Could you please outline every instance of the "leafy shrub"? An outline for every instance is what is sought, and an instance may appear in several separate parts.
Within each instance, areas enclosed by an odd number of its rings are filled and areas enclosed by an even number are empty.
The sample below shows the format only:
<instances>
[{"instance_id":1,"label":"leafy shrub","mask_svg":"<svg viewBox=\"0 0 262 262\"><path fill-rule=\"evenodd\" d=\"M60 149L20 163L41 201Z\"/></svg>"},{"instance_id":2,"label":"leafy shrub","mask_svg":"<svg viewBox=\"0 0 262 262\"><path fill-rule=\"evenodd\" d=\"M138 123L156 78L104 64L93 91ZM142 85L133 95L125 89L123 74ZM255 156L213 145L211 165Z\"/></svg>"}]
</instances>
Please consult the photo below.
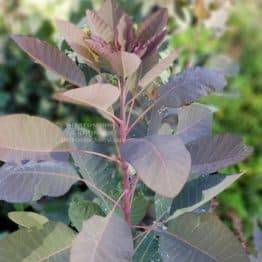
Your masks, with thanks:
<instances>
[{"instance_id":1,"label":"leafy shrub","mask_svg":"<svg viewBox=\"0 0 262 262\"><path fill-rule=\"evenodd\" d=\"M248 257L235 237L211 211L210 201L244 174L224 175L217 172L222 168L233 165L247 157L252 152L237 135L225 134L212 136L212 112L208 107L194 102L210 93L222 91L228 82L222 72L200 67L189 68L173 76L164 84L160 76L178 58L178 52L174 51L164 59L159 60L158 48L166 35L167 13L165 9L158 10L149 17L136 29L133 25L132 19L119 8L113 0L107 0L98 12L87 10L86 21L81 28L61 20L57 21L58 28L77 59L77 63L46 42L32 37L14 35L13 40L37 62L58 74L75 88L54 94L56 100L96 109L108 122L104 134L97 136L89 133L87 129L75 124L68 125L64 131L48 120L23 114L8 115L0 117L0 159L5 162L0 171L0 199L8 202L36 204L44 198L64 196L74 184L79 184L84 188L73 197L68 209L71 227L30 212L11 213L10 218L22 228L0 241L1 261L36 261L40 260L77 261L159 261L214 261L248 261ZM98 73L87 85L85 75L80 69L83 62Z\"/></svg>"}]
</instances>

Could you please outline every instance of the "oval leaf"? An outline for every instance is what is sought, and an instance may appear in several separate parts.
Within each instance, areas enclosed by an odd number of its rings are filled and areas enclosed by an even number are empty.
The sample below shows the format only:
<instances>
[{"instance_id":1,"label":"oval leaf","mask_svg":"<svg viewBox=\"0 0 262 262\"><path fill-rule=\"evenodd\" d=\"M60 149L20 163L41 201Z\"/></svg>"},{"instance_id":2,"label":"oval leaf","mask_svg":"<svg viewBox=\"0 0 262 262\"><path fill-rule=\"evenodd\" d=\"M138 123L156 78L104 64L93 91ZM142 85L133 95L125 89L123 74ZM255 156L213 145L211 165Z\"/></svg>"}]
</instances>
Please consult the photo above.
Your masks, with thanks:
<instances>
[{"instance_id":1,"label":"oval leaf","mask_svg":"<svg viewBox=\"0 0 262 262\"><path fill-rule=\"evenodd\" d=\"M176 130L176 135L177 135L186 143L190 142L204 136L210 136L212 131L212 122L213 114L211 110L207 107L199 104L192 104L192 105L184 107L178 109L178 124Z\"/></svg>"},{"instance_id":2,"label":"oval leaf","mask_svg":"<svg viewBox=\"0 0 262 262\"><path fill-rule=\"evenodd\" d=\"M26 261L30 262L41 261L69 261L69 256L71 245L75 235L73 231L69 228L63 224L59 223L50 222L43 225L42 229L33 228L29 230L27 229L21 229L9 235L0 241L0 246L1 262L17 262Z\"/></svg>"},{"instance_id":3,"label":"oval leaf","mask_svg":"<svg viewBox=\"0 0 262 262\"><path fill-rule=\"evenodd\" d=\"M132 53L121 51L120 52L116 52L111 55L111 60L109 61L111 64L113 69L117 74L126 78L132 75L139 67L141 63L141 59L136 55Z\"/></svg>"},{"instance_id":4,"label":"oval leaf","mask_svg":"<svg viewBox=\"0 0 262 262\"><path fill-rule=\"evenodd\" d=\"M239 174L224 176L219 174L215 174L213 175L202 176L197 179L192 180L186 183L183 189L174 200L171 206L171 210L168 210L171 215L168 220L174 219L179 216L187 212L191 212L202 206L222 192L231 185L243 175Z\"/></svg>"},{"instance_id":5,"label":"oval leaf","mask_svg":"<svg viewBox=\"0 0 262 262\"><path fill-rule=\"evenodd\" d=\"M164 232L163 230L160 236L160 251L164 262L183 261L191 261L212 262L219 261L242 262L249 262L248 258L234 234L213 214L200 214L188 213L168 223L168 231Z\"/></svg>"},{"instance_id":6,"label":"oval leaf","mask_svg":"<svg viewBox=\"0 0 262 262\"><path fill-rule=\"evenodd\" d=\"M54 97L56 100L70 103L77 104L83 106L90 107L90 106L101 110L103 111L107 111L117 100L119 98L120 92L118 88L112 85L108 84L94 84L88 86L74 89L64 92L55 94Z\"/></svg>"},{"instance_id":7,"label":"oval leaf","mask_svg":"<svg viewBox=\"0 0 262 262\"><path fill-rule=\"evenodd\" d=\"M47 218L43 216L33 212L28 212L18 211L16 212L10 212L9 211L8 216L12 221L21 226L29 229L30 228L39 227L37 228L41 227L48 222L48 220Z\"/></svg>"},{"instance_id":8,"label":"oval leaf","mask_svg":"<svg viewBox=\"0 0 262 262\"><path fill-rule=\"evenodd\" d=\"M48 160L52 159L63 158L67 156L66 150L68 149L66 137L58 126L43 118L31 116L23 114L14 114L0 117L0 160L7 162L18 162L22 160Z\"/></svg>"},{"instance_id":9,"label":"oval leaf","mask_svg":"<svg viewBox=\"0 0 262 262\"><path fill-rule=\"evenodd\" d=\"M110 28L110 26L94 11L87 10L86 12L87 22L89 27L92 34L98 36L102 39L107 42L109 42L113 40L114 34L112 28Z\"/></svg>"},{"instance_id":10,"label":"oval leaf","mask_svg":"<svg viewBox=\"0 0 262 262\"><path fill-rule=\"evenodd\" d=\"M170 198L175 197L180 191L186 182L187 181L191 166L191 161L189 153L180 139L173 136L161 136L155 135L153 136L148 136L144 138L134 139L127 140L127 141L121 148L122 157L132 165L133 165L136 170L139 177L147 186L160 195Z\"/></svg>"},{"instance_id":11,"label":"oval leaf","mask_svg":"<svg viewBox=\"0 0 262 262\"><path fill-rule=\"evenodd\" d=\"M162 8L154 13L145 20L142 24L139 29L138 34L139 43L142 45L151 39L156 35L160 33L164 30L167 25L168 18L168 14L167 9Z\"/></svg>"},{"instance_id":12,"label":"oval leaf","mask_svg":"<svg viewBox=\"0 0 262 262\"><path fill-rule=\"evenodd\" d=\"M158 104L160 104L171 107L180 107L186 105L195 101L201 97L207 95L212 92L218 91L222 91L226 84L227 83L224 75L217 71L214 71L206 68L197 67L188 69L181 73L171 77L167 84L160 88L160 96L157 101Z\"/></svg>"},{"instance_id":13,"label":"oval leaf","mask_svg":"<svg viewBox=\"0 0 262 262\"><path fill-rule=\"evenodd\" d=\"M147 86L148 85L158 77L159 77L161 73L167 69L177 58L178 57L178 53L177 50L175 50L169 55L158 63L151 69L147 72L139 82L139 84L142 88Z\"/></svg>"},{"instance_id":14,"label":"oval leaf","mask_svg":"<svg viewBox=\"0 0 262 262\"><path fill-rule=\"evenodd\" d=\"M229 134L224 134L213 137L205 137L198 140L194 141L187 145L187 148L191 155L192 161L192 173L212 173L217 171L222 168L235 164L245 159L251 154L252 150L251 148L244 145L242 139L237 136Z\"/></svg>"},{"instance_id":15,"label":"oval leaf","mask_svg":"<svg viewBox=\"0 0 262 262\"><path fill-rule=\"evenodd\" d=\"M116 1L114 0L106 0L103 4L99 11L97 13L114 31L120 19L124 13L119 7Z\"/></svg>"},{"instance_id":16,"label":"oval leaf","mask_svg":"<svg viewBox=\"0 0 262 262\"><path fill-rule=\"evenodd\" d=\"M82 30L75 25L69 22L61 20L56 20L56 25L58 28L60 32L66 41L73 50L82 57L89 66L98 71L99 71L99 69L97 63L93 60L95 60L94 54L93 53L87 45L87 43L83 39L87 38L87 34Z\"/></svg>"},{"instance_id":17,"label":"oval leaf","mask_svg":"<svg viewBox=\"0 0 262 262\"><path fill-rule=\"evenodd\" d=\"M61 76L71 83L72 83L78 86L84 86L86 83L85 76L84 74L71 59L66 56L66 55L59 51L59 49L51 45L44 41L42 41L33 37L13 35L12 38L19 46L22 49L38 63L39 63L47 69L54 71Z\"/></svg>"},{"instance_id":18,"label":"oval leaf","mask_svg":"<svg viewBox=\"0 0 262 262\"><path fill-rule=\"evenodd\" d=\"M73 246L71 252L71 260L75 262L104 262L106 257L106 262L125 261L130 261L132 257L133 251L133 244L131 232L128 226L124 220L116 215L112 214L112 215L105 218L97 216L96 215L91 218L83 223L83 229L77 237L73 243Z\"/></svg>"},{"instance_id":19,"label":"oval leaf","mask_svg":"<svg viewBox=\"0 0 262 262\"><path fill-rule=\"evenodd\" d=\"M94 215L96 215L103 216L104 214L99 205L89 200L84 199L79 196L75 196L70 203L69 207L68 212L69 217L72 224L78 231L82 231L82 225L83 221L87 220L93 216Z\"/></svg>"},{"instance_id":20,"label":"oval leaf","mask_svg":"<svg viewBox=\"0 0 262 262\"><path fill-rule=\"evenodd\" d=\"M0 169L0 199L8 202L17 203L21 203L39 200L43 196L52 196L54 197L64 195L69 190L71 186L79 180L79 178L75 170L69 163L63 162L29 162L20 166L8 164L3 165Z\"/></svg>"}]
</instances>

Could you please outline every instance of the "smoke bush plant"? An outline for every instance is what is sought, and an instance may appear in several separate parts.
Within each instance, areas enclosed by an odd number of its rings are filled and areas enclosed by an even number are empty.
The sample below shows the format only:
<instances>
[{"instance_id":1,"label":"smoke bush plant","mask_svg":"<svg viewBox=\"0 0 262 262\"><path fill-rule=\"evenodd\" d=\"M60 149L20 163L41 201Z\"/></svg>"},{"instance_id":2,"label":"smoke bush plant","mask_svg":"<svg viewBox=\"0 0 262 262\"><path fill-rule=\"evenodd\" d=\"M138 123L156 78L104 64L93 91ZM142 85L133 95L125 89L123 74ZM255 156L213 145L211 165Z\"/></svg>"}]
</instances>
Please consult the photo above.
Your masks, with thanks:
<instances>
[{"instance_id":1,"label":"smoke bush plant","mask_svg":"<svg viewBox=\"0 0 262 262\"><path fill-rule=\"evenodd\" d=\"M59 127L45 119L21 114L8 115L0 117L0 159L5 162L0 171L0 199L14 203L32 203L44 197L56 197L64 195L75 183L87 184L88 190L75 196L69 206L70 227L62 223L51 221L42 215L31 212L10 212L9 217L21 228L0 241L1 261L187 261L249 261L236 237L211 212L209 201L239 178L243 174L223 175L217 171L244 159L252 152L239 137L229 134L212 136L212 111L206 106L195 103L200 97L223 90L227 83L223 73L199 67L191 68L170 77L164 84L160 76L163 71L167 70L178 57L178 52L174 51L164 59L159 60L158 49L165 36L168 17L166 9L159 9L136 28L131 18L120 9L113 0L107 0L99 11L88 11L81 27L59 20L57 26L77 60L78 64L54 47L43 41L30 37L17 35L12 37L17 44L38 63L58 74L76 88L54 94L56 100L96 109L111 124L112 128L106 138L97 140L78 125L69 125L63 132ZM85 76L79 67L78 63L85 63L98 73L87 86Z\"/></svg>"}]
</instances>

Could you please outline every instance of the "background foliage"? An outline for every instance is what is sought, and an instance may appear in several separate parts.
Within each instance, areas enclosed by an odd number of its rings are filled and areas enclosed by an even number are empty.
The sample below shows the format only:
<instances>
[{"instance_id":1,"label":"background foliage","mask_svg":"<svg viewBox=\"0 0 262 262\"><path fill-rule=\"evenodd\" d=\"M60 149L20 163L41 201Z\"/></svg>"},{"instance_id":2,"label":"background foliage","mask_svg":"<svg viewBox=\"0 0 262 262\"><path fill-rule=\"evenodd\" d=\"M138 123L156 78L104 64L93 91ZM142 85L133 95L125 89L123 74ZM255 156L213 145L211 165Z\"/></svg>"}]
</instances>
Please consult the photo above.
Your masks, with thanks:
<instances>
[{"instance_id":1,"label":"background foliage","mask_svg":"<svg viewBox=\"0 0 262 262\"><path fill-rule=\"evenodd\" d=\"M168 43L169 47L182 49L177 70L190 63L203 65L208 64L210 57L216 54L226 54L239 62L240 69L239 74L231 79L227 96L216 96L207 98L203 101L217 108L215 120L215 132L227 131L243 135L247 144L252 145L255 149L254 153L250 159L234 169L246 170L247 174L236 184L218 197L217 211L233 228L242 240L251 239L252 225L255 218L261 218L262 213L261 196L262 185L261 181L262 161L261 157L262 111L261 89L262 83L262 35L259 29L259 19L261 15L261 4L257 1L236 1L231 11L227 29L221 37L215 37L213 31L202 26L197 21L193 10L189 8L188 1L176 1L176 11L174 15L182 21L186 21L184 10L193 18L181 31L181 26L176 19L170 18L170 37ZM63 18L77 23L84 14L86 8L95 7L102 1L80 0L74 1L66 0L62 1L58 0L38 1L28 0L0 1L0 113L24 112L43 116L53 120L64 120L81 121L86 124L95 118L86 112L80 112L77 107L60 105L50 99L51 94L60 87L54 76L46 72L33 62L12 43L8 36L10 33L30 34L50 42L60 42L53 24L55 18ZM121 0L120 3L124 9L133 15L136 20L142 17L158 4L169 1L129 1ZM32 208L22 205L12 205L0 203L0 234L14 230L14 226L6 216L7 212L13 210L22 210ZM45 206L45 200L33 209L51 213L53 218L62 214L57 212L57 205L62 210L64 205L69 206L69 200L66 195L64 198L52 202L53 206ZM92 72L87 71L87 75L91 78ZM62 220L68 221L67 213ZM98 117L94 121L101 121Z\"/></svg>"}]
</instances>

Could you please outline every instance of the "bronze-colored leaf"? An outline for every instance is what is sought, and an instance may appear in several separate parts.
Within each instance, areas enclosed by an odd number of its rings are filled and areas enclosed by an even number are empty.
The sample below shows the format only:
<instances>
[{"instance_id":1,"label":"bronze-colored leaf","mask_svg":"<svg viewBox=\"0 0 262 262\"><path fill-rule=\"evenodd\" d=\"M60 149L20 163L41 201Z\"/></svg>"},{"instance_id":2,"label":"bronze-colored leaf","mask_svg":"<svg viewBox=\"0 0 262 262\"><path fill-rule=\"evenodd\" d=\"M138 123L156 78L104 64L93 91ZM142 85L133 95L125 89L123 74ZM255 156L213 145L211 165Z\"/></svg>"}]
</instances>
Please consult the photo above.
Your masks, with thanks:
<instances>
[{"instance_id":1,"label":"bronze-colored leaf","mask_svg":"<svg viewBox=\"0 0 262 262\"><path fill-rule=\"evenodd\" d=\"M47 69L55 72L68 81L78 86L85 86L86 82L84 73L80 70L74 62L64 54L57 48L51 45L44 41L42 41L33 37L13 35L12 38L19 46L22 49L31 57L38 63Z\"/></svg>"}]
</instances>

